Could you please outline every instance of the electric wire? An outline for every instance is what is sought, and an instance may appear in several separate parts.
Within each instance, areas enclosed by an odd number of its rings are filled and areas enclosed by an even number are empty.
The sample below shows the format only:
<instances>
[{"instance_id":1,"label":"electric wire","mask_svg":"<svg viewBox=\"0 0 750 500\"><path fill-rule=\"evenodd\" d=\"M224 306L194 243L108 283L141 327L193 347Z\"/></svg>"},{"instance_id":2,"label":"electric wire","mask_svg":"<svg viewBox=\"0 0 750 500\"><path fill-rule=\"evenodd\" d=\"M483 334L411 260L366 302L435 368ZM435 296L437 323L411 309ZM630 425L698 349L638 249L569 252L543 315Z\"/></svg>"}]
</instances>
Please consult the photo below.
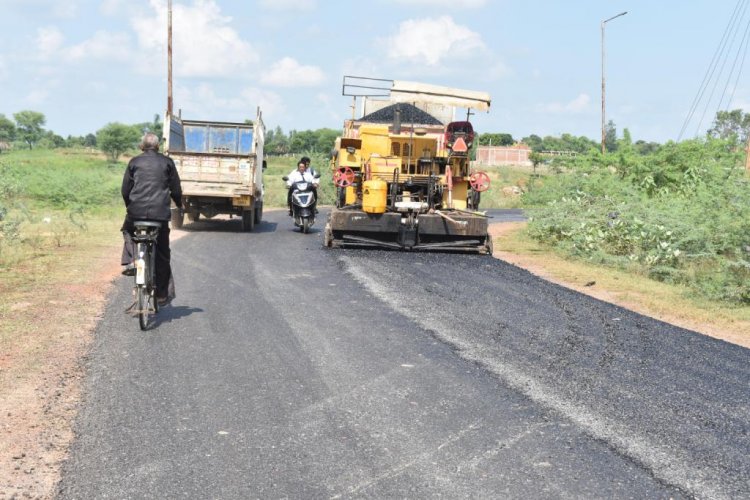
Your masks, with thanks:
<instances>
[{"instance_id":1,"label":"electric wire","mask_svg":"<svg viewBox=\"0 0 750 500\"><path fill-rule=\"evenodd\" d=\"M738 86L739 80L743 70L748 48L748 45L750 45L750 37L748 37L746 41L745 46L743 52L739 70L737 74L732 92L728 101L728 107L733 102L736 90ZM750 28L750 20L748 23L748 28Z\"/></svg>"},{"instance_id":2,"label":"electric wire","mask_svg":"<svg viewBox=\"0 0 750 500\"><path fill-rule=\"evenodd\" d=\"M738 0L732 13L719 43L715 51L711 61L692 103L689 111L678 136L678 141L681 139L697 109L705 91L718 63L718 58L732 25L741 6L747 0Z\"/></svg>"},{"instance_id":3,"label":"electric wire","mask_svg":"<svg viewBox=\"0 0 750 500\"><path fill-rule=\"evenodd\" d=\"M723 56L721 67L717 75L709 97L706 101L701 117L696 128L695 136L698 136L707 112L719 82L724 72L724 68L727 62L729 53L735 42L740 25L740 21L744 16L747 9L747 4L745 4L741 17L736 17L733 21L733 25L737 25L732 30L732 36L731 43L726 48L726 55Z\"/></svg>"},{"instance_id":4,"label":"electric wire","mask_svg":"<svg viewBox=\"0 0 750 500\"><path fill-rule=\"evenodd\" d=\"M727 77L727 80L716 110L716 113L723 109L722 105L729 89L739 59L741 54L743 63L744 65L745 52L747 45L748 34L750 30L750 21L746 25L744 33L739 45L738 45L734 60L730 71ZM732 97L726 102L727 110L731 104L734 93L733 90ZM738 76L742 69L741 65L738 72ZM736 89L737 83L735 83L735 91ZM744 46L745 50L742 50ZM737 79L734 81L737 82Z\"/></svg>"},{"instance_id":5,"label":"electric wire","mask_svg":"<svg viewBox=\"0 0 750 500\"><path fill-rule=\"evenodd\" d=\"M707 87L708 82L715 69L715 66L718 62L718 56L730 29L731 24L744 0L738 0L733 12L716 49L702 81L690 107L690 109L686 117L678 136L678 141L681 139L693 116Z\"/></svg>"}]
</instances>

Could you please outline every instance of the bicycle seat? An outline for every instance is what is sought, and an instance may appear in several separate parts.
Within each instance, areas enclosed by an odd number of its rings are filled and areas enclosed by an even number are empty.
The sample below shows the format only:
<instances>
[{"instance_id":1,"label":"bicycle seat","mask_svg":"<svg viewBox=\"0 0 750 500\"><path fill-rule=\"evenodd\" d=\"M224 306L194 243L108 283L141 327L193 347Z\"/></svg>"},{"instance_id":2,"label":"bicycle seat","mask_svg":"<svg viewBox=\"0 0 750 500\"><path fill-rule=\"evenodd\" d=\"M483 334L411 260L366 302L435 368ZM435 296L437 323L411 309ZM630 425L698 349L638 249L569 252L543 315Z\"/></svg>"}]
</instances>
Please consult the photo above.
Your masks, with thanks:
<instances>
[{"instance_id":1,"label":"bicycle seat","mask_svg":"<svg viewBox=\"0 0 750 500\"><path fill-rule=\"evenodd\" d=\"M132 224L137 228L147 229L154 228L161 228L163 223L162 222L152 221L136 221Z\"/></svg>"}]
</instances>

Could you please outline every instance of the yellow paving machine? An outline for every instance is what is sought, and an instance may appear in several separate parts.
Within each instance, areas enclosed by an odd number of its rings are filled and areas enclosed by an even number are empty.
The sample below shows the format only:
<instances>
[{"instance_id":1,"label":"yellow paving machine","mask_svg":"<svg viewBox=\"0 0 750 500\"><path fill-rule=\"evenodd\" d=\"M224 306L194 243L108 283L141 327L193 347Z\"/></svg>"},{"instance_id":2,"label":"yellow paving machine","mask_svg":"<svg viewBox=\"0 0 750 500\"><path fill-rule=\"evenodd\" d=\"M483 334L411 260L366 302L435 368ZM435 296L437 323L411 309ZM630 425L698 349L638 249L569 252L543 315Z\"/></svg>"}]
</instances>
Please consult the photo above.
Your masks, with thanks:
<instances>
[{"instance_id":1,"label":"yellow paving machine","mask_svg":"<svg viewBox=\"0 0 750 500\"><path fill-rule=\"evenodd\" d=\"M476 135L470 121L452 121L456 108L466 108L468 118L472 109L489 110L490 96L486 93L418 83L344 76L343 95L353 96L353 109L357 108L357 99L379 102L379 108L357 120L346 120L342 137L337 139L331 158L332 176L337 189L336 205L332 210L324 232L324 244L329 247L371 246L410 250L435 249L492 254L492 240L488 233L488 218L479 209L481 193L489 188L489 178L486 173L473 170L470 165L470 151ZM439 111L443 121L424 110Z\"/></svg>"}]
</instances>

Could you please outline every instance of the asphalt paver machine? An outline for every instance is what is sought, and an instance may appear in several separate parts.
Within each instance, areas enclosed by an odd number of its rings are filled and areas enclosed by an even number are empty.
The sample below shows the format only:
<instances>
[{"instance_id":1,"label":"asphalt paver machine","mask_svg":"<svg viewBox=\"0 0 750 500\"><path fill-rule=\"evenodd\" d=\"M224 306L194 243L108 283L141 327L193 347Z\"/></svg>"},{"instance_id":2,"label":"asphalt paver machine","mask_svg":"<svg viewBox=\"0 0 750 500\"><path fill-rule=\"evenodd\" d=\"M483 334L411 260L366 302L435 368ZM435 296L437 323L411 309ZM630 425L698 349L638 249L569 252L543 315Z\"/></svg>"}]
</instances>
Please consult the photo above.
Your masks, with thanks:
<instances>
[{"instance_id":1,"label":"asphalt paver machine","mask_svg":"<svg viewBox=\"0 0 750 500\"><path fill-rule=\"evenodd\" d=\"M345 122L343 134L336 141L331 160L333 180L336 187L336 205L332 210L324 232L324 242L327 247L372 246L409 250L438 249L492 254L492 240L488 232L488 218L479 209L481 194L489 188L490 181L487 173L471 169L470 155L475 133L468 118L473 110L487 111L490 105L490 96L486 93L418 83L344 76L343 95L353 96L353 109L357 108L357 99L380 99L380 108L376 111ZM442 122L425 110L443 110L442 115L454 116L456 108L467 109L467 120Z\"/></svg>"}]
</instances>

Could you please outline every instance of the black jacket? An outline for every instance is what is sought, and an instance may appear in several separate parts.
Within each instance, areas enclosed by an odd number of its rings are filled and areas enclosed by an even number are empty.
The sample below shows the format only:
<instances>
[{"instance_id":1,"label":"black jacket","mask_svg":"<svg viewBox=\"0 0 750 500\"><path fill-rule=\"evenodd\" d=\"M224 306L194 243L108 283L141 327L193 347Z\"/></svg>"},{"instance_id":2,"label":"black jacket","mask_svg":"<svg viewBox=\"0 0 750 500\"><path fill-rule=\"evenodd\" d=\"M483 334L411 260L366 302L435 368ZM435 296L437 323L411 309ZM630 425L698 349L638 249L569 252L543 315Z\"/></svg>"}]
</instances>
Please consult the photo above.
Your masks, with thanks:
<instances>
[{"instance_id":1,"label":"black jacket","mask_svg":"<svg viewBox=\"0 0 750 500\"><path fill-rule=\"evenodd\" d=\"M179 176L174 163L172 159L155 151L148 150L131 159L125 172L122 184L121 193L127 209L128 217L132 220L149 220L166 221L170 219L170 196L177 206L181 206L181 189Z\"/></svg>"}]
</instances>

